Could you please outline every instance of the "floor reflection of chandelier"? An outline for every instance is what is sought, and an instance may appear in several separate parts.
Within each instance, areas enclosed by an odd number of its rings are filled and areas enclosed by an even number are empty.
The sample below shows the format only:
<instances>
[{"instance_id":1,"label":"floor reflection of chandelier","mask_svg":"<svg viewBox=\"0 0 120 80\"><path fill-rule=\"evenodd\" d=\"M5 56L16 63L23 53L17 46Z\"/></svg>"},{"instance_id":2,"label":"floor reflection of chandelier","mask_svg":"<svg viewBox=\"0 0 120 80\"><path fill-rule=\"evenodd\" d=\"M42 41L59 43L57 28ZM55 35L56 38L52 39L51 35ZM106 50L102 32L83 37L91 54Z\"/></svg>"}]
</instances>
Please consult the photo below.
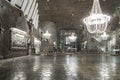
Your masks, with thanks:
<instances>
[{"instance_id":1,"label":"floor reflection of chandelier","mask_svg":"<svg viewBox=\"0 0 120 80\"><path fill-rule=\"evenodd\" d=\"M91 12L90 16L89 16L85 18L84 17L84 22L86 25L87 29L89 33L101 33L105 32L106 29L109 21L110 21L110 16L108 16L104 14L102 14L102 11L100 5L99 0L94 0Z\"/></svg>"}]
</instances>

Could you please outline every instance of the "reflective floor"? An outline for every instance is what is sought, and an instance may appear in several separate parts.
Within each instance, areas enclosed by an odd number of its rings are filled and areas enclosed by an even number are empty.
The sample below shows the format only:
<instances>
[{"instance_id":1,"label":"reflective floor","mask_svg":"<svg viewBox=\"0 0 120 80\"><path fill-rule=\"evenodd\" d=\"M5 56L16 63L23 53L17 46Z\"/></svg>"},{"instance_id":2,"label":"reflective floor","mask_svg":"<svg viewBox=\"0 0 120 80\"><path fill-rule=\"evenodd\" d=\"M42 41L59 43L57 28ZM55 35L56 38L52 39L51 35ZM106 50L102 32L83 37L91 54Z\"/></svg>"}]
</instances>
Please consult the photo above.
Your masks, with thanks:
<instances>
[{"instance_id":1,"label":"reflective floor","mask_svg":"<svg viewBox=\"0 0 120 80\"><path fill-rule=\"evenodd\" d=\"M120 80L120 56L101 55L86 54L78 54L80 55L75 55L53 56L31 56L14 59L8 60L0 61L0 80Z\"/></svg>"}]
</instances>

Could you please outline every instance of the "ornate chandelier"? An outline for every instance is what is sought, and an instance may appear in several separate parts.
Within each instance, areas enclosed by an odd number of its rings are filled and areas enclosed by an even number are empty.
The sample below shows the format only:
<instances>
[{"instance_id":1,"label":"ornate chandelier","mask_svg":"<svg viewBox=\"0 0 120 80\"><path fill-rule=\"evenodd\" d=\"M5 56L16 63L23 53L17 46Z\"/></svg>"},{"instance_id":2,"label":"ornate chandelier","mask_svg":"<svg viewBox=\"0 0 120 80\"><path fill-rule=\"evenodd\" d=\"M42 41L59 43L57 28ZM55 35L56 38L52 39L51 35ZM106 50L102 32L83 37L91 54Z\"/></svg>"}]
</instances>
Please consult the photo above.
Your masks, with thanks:
<instances>
[{"instance_id":1,"label":"ornate chandelier","mask_svg":"<svg viewBox=\"0 0 120 80\"><path fill-rule=\"evenodd\" d=\"M101 33L105 32L106 29L109 21L110 21L110 16L108 16L104 14L102 14L102 11L100 5L99 0L94 0L92 8L90 15L91 16L89 16L85 18L84 17L84 22L86 25L87 29L89 33Z\"/></svg>"},{"instance_id":2,"label":"ornate chandelier","mask_svg":"<svg viewBox=\"0 0 120 80\"><path fill-rule=\"evenodd\" d=\"M69 35L69 38L70 42L75 42L77 37L78 36L73 35L75 34L73 32L70 37Z\"/></svg>"},{"instance_id":3,"label":"ornate chandelier","mask_svg":"<svg viewBox=\"0 0 120 80\"><path fill-rule=\"evenodd\" d=\"M51 35L47 30L46 33L45 33L42 35L46 38L44 39L49 39Z\"/></svg>"}]
</instances>

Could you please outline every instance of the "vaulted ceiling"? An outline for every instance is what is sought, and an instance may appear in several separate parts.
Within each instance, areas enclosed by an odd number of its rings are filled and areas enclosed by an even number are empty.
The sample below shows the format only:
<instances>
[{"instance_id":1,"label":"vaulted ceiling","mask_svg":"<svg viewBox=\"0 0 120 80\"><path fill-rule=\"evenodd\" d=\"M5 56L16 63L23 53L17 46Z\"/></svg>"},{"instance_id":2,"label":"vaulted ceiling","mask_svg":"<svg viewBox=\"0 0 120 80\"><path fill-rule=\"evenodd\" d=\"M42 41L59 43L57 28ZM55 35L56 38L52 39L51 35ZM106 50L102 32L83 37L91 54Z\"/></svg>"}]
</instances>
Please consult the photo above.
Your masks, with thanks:
<instances>
[{"instance_id":1,"label":"vaulted ceiling","mask_svg":"<svg viewBox=\"0 0 120 80\"><path fill-rule=\"evenodd\" d=\"M39 6L39 14L40 22L49 21L51 21L57 24L55 25L58 27L79 27L81 23L83 18L89 15L90 12L92 7L93 1L94 0L38 0ZM120 0L100 0L100 3L103 13L107 14L112 16L112 15L114 12L117 6L120 5Z\"/></svg>"}]
</instances>

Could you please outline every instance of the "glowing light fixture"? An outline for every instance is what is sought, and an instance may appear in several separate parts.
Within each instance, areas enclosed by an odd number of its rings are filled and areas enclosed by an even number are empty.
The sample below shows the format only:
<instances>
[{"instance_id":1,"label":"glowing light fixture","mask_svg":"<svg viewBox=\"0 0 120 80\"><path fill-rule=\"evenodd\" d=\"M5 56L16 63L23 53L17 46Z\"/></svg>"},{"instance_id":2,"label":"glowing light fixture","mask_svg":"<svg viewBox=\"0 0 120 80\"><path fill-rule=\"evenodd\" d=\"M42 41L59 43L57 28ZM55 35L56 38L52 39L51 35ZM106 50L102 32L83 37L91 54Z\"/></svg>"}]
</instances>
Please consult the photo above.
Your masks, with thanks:
<instances>
[{"instance_id":1,"label":"glowing light fixture","mask_svg":"<svg viewBox=\"0 0 120 80\"><path fill-rule=\"evenodd\" d=\"M107 40L109 36L110 35L105 34L107 33L105 31L101 36L101 37L103 40Z\"/></svg>"},{"instance_id":2,"label":"glowing light fixture","mask_svg":"<svg viewBox=\"0 0 120 80\"><path fill-rule=\"evenodd\" d=\"M54 47L56 44L56 42L53 42Z\"/></svg>"},{"instance_id":3,"label":"glowing light fixture","mask_svg":"<svg viewBox=\"0 0 120 80\"><path fill-rule=\"evenodd\" d=\"M47 0L48 3L50 0Z\"/></svg>"},{"instance_id":4,"label":"glowing light fixture","mask_svg":"<svg viewBox=\"0 0 120 80\"><path fill-rule=\"evenodd\" d=\"M45 31L47 32L42 35L47 39L49 39L51 35L48 31Z\"/></svg>"},{"instance_id":5,"label":"glowing light fixture","mask_svg":"<svg viewBox=\"0 0 120 80\"><path fill-rule=\"evenodd\" d=\"M78 36L73 35L75 34L73 32L71 36L69 36L69 38L71 42L75 42L77 37Z\"/></svg>"},{"instance_id":6,"label":"glowing light fixture","mask_svg":"<svg viewBox=\"0 0 120 80\"><path fill-rule=\"evenodd\" d=\"M106 29L109 21L110 21L110 16L108 16L104 14L102 14L102 11L100 5L99 0L94 0L92 8L90 15L91 16L89 16L85 18L84 17L84 22L86 25L87 29L89 33L101 33L105 32Z\"/></svg>"}]
</instances>

